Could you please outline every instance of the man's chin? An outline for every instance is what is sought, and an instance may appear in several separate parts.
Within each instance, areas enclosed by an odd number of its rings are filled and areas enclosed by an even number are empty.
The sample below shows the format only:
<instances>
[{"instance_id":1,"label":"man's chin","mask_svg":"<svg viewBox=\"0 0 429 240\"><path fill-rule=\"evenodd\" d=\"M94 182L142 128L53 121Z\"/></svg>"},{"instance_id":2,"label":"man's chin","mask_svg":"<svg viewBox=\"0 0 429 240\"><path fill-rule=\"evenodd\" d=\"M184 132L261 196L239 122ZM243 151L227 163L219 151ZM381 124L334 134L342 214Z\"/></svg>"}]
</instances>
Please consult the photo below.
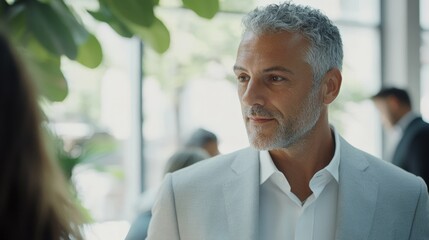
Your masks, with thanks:
<instances>
[{"instance_id":1,"label":"man's chin","mask_svg":"<svg viewBox=\"0 0 429 240\"><path fill-rule=\"evenodd\" d=\"M265 129L259 128L254 128L247 126L247 132L250 145L254 148L258 150L271 150L276 147L277 143L273 142L273 139L276 139L275 134L272 133L276 131L271 131L271 129L263 128Z\"/></svg>"},{"instance_id":2,"label":"man's chin","mask_svg":"<svg viewBox=\"0 0 429 240\"><path fill-rule=\"evenodd\" d=\"M265 138L261 136L252 136L254 137L249 137L249 142L252 147L256 149L261 151L264 150L271 150L272 147L270 146L273 145L269 142L265 140L262 140Z\"/></svg>"}]
</instances>

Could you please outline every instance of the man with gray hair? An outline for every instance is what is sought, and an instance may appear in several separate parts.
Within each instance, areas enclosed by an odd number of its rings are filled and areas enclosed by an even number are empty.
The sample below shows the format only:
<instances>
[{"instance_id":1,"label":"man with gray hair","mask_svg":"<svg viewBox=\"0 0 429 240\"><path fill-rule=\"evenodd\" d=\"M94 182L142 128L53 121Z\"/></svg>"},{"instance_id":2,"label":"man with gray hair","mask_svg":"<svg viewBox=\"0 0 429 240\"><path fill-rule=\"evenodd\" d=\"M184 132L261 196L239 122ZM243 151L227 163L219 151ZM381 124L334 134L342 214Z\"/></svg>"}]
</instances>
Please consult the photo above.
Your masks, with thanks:
<instances>
[{"instance_id":1,"label":"man with gray hair","mask_svg":"<svg viewBox=\"0 0 429 240\"><path fill-rule=\"evenodd\" d=\"M429 239L429 208L427 188L423 180L355 148L345 141L328 121L328 107L338 96L342 80L341 70L343 54L341 38L338 28L318 10L290 3L281 3L256 9L245 16L243 21L245 28L238 50L234 71L237 77L238 93L244 120L251 147L212 159L166 176L154 208L148 239L153 240L170 239L203 239L236 240L261 239L272 240L281 239L316 240L349 239Z\"/></svg>"}]
</instances>

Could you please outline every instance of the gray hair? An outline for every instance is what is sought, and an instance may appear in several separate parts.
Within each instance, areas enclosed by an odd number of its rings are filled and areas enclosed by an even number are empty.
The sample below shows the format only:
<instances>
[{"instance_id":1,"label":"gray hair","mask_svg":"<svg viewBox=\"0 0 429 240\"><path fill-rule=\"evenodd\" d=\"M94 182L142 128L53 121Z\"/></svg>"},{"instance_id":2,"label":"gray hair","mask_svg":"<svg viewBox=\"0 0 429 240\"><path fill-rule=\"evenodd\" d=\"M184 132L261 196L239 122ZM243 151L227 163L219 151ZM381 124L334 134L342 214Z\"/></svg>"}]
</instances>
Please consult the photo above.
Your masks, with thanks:
<instances>
[{"instance_id":1,"label":"gray hair","mask_svg":"<svg viewBox=\"0 0 429 240\"><path fill-rule=\"evenodd\" d=\"M262 8L258 8L247 14L243 19L243 23L245 28L245 32L252 32L256 34L275 33L284 31L291 32L297 32L310 41L310 45L305 60L312 67L313 73L314 86L319 86L321 80L325 73L334 68L341 70L343 57L342 40L338 28L334 25L330 19L318 10L307 6L297 5L288 2L279 4L272 4Z\"/></svg>"}]
</instances>

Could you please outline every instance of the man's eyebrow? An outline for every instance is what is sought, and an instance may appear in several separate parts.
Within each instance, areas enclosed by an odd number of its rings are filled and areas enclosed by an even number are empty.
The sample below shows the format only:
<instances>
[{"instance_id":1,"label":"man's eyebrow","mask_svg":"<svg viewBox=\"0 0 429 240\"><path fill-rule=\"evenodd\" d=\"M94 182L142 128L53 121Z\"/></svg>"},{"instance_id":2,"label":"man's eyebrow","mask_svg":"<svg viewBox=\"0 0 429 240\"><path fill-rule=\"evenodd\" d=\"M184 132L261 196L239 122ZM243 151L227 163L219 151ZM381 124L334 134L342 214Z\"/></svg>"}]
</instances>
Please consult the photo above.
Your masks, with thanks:
<instances>
[{"instance_id":1,"label":"man's eyebrow","mask_svg":"<svg viewBox=\"0 0 429 240\"><path fill-rule=\"evenodd\" d=\"M278 71L286 72L292 74L293 74L295 73L291 70L285 67L281 66L273 66L275 67L271 67L263 70L263 72L267 72Z\"/></svg>"},{"instance_id":2,"label":"man's eyebrow","mask_svg":"<svg viewBox=\"0 0 429 240\"><path fill-rule=\"evenodd\" d=\"M237 65L234 65L233 67L233 71L241 70L242 71L247 71L245 68Z\"/></svg>"},{"instance_id":3,"label":"man's eyebrow","mask_svg":"<svg viewBox=\"0 0 429 240\"><path fill-rule=\"evenodd\" d=\"M294 74L295 73L291 70L285 67L281 66L275 66L263 70L263 72L268 73L266 72L279 71L286 72L292 74ZM236 70L243 71L248 71L245 68L237 65L234 65L233 68L234 71L238 71Z\"/></svg>"}]
</instances>

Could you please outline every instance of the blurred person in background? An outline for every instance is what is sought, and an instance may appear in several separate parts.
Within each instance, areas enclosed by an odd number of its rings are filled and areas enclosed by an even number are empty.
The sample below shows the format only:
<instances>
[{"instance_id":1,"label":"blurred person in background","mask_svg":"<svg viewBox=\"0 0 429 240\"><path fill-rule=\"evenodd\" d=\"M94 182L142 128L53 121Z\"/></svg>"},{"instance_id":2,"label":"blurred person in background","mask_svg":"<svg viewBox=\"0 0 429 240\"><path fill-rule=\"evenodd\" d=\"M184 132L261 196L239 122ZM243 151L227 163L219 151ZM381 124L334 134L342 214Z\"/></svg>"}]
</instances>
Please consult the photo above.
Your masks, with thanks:
<instances>
[{"instance_id":1,"label":"blurred person in background","mask_svg":"<svg viewBox=\"0 0 429 240\"><path fill-rule=\"evenodd\" d=\"M164 175L168 173L171 173L181 169L185 168L198 162L202 160L210 158L210 156L207 152L202 149L196 148L185 148L178 151L171 156L167 162L165 168Z\"/></svg>"},{"instance_id":2,"label":"blurred person in background","mask_svg":"<svg viewBox=\"0 0 429 240\"><path fill-rule=\"evenodd\" d=\"M427 188L423 180L393 165L372 156L350 145L328 121L329 106L337 97L341 87L343 50L340 32L330 19L318 10L286 1L257 8L245 15L243 20L244 30L233 68L237 82L237 89L243 117L251 147L211 158L182 170L166 175L154 205L147 240L185 240L216 239L220 240L293 239L305 240L360 239L376 240L381 239L412 240L429 239L429 204Z\"/></svg>"},{"instance_id":3,"label":"blurred person in background","mask_svg":"<svg viewBox=\"0 0 429 240\"><path fill-rule=\"evenodd\" d=\"M32 81L26 74L17 54L10 44L5 34L1 31L0 36L0 116L0 210L0 238L7 240L54 240L83 239L80 230L81 219L79 210L75 206L69 191L70 189L56 161L47 147L47 135L44 131L41 110L38 104L38 96L35 86Z\"/></svg>"},{"instance_id":4,"label":"blurred person in background","mask_svg":"<svg viewBox=\"0 0 429 240\"><path fill-rule=\"evenodd\" d=\"M190 148L194 147L197 148L201 148L205 150L211 157L215 156L219 154L218 143L218 139L216 135L214 133L202 128L199 128L193 132L190 137L188 141L186 142L185 147Z\"/></svg>"},{"instance_id":5,"label":"blurred person in background","mask_svg":"<svg viewBox=\"0 0 429 240\"><path fill-rule=\"evenodd\" d=\"M126 237L125 240L143 240L147 237L147 233L150 220L152 215L151 213L151 209L153 205L155 195L157 191L150 191L143 193L139 206L139 213L136 219L134 220ZM205 150L199 148L193 147L188 147L179 150L170 157L167 162L165 169L164 174L171 173L187 167L193 164L211 157Z\"/></svg>"},{"instance_id":6,"label":"blurred person in background","mask_svg":"<svg viewBox=\"0 0 429 240\"><path fill-rule=\"evenodd\" d=\"M212 132L202 128L196 128L185 142L167 161L163 175L174 172L187 167L202 160L215 156L219 154L218 145L218 137ZM145 239L147 235L148 227L152 214L151 209L155 200L155 197L159 189L158 186L144 191L139 199L138 208L139 213L137 217L133 222L127 235L125 240L132 240Z\"/></svg>"},{"instance_id":7,"label":"blurred person in background","mask_svg":"<svg viewBox=\"0 0 429 240\"><path fill-rule=\"evenodd\" d=\"M392 87L382 89L372 97L375 105L380 112L383 124L387 132L388 150L386 158L394 164L414 174L423 178L428 185L429 183L429 124L422 119L419 115L412 110L412 106L408 92L406 90Z\"/></svg>"}]
</instances>

